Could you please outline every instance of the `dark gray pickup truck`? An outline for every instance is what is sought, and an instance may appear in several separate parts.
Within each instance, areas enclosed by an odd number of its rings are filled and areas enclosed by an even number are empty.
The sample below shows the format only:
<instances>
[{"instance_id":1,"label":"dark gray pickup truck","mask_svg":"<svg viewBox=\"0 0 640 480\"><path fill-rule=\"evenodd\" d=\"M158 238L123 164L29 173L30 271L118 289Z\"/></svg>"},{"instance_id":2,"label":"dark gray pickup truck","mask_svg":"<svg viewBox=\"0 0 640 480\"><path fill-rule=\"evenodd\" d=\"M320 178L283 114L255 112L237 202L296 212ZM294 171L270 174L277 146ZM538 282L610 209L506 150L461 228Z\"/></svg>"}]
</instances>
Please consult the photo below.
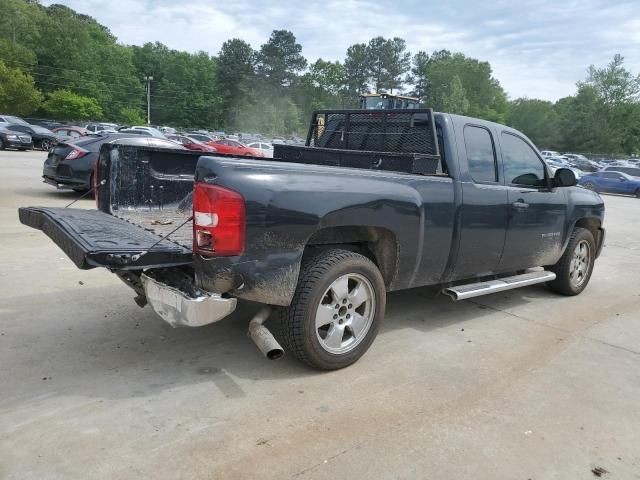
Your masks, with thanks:
<instances>
[{"instance_id":1,"label":"dark gray pickup truck","mask_svg":"<svg viewBox=\"0 0 640 480\"><path fill-rule=\"evenodd\" d=\"M102 147L95 173L98 210L29 207L20 209L21 222L44 232L81 268L106 267L135 290L138 305L148 304L171 325L199 326L221 320L235 309L238 298L266 305L249 323L249 334L268 358L278 358L285 350L320 370L346 367L364 354L375 338L384 315L386 292L434 284L455 301L543 282L559 294L576 295L585 289L604 241L604 204L598 194L576 186L573 171L560 168L552 178L535 146L521 133L499 124L425 109L386 111L322 111L314 113L305 147L277 146L272 160L217 155L205 157L193 152L110 144ZM269 316L278 330L278 341L263 324Z\"/></svg>"}]
</instances>

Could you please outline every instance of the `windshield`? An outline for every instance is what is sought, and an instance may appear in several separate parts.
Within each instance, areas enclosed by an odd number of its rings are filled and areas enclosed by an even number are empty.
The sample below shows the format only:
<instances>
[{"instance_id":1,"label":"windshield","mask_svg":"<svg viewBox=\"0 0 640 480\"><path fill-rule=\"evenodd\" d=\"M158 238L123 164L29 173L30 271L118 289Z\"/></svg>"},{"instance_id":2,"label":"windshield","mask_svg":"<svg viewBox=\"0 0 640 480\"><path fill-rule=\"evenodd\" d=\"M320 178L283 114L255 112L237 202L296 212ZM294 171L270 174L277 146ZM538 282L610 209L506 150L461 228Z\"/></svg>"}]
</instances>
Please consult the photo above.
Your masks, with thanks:
<instances>
[{"instance_id":1,"label":"windshield","mask_svg":"<svg viewBox=\"0 0 640 480\"><path fill-rule=\"evenodd\" d=\"M5 118L7 119L9 123L17 124L22 125L30 125L30 124L19 117L13 116L6 116Z\"/></svg>"}]
</instances>

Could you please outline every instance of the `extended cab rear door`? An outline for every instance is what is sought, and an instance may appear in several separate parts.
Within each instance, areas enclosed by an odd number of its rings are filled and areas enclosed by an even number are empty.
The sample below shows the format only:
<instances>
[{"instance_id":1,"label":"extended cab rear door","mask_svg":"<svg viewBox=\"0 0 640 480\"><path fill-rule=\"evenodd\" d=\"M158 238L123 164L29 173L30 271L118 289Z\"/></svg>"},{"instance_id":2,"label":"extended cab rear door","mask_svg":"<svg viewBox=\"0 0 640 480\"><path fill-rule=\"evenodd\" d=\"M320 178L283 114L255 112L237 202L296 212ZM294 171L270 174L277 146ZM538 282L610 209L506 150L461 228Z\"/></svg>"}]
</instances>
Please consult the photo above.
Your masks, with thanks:
<instances>
[{"instance_id":1,"label":"extended cab rear door","mask_svg":"<svg viewBox=\"0 0 640 480\"><path fill-rule=\"evenodd\" d=\"M505 183L508 191L508 226L504 250L500 264L500 271L512 271L539 266L554 265L561 256L567 218L567 210L565 192L563 188L549 188L549 173L542 159L529 141L516 131L504 129L500 133L499 138Z\"/></svg>"},{"instance_id":2,"label":"extended cab rear door","mask_svg":"<svg viewBox=\"0 0 640 480\"><path fill-rule=\"evenodd\" d=\"M458 251L453 274L453 278L460 279L495 272L499 265L504 245L508 219L507 202L507 192L499 165L496 135L498 133L493 125L464 117L453 117L456 133L462 195L462 202L460 214L460 237Z\"/></svg>"}]
</instances>

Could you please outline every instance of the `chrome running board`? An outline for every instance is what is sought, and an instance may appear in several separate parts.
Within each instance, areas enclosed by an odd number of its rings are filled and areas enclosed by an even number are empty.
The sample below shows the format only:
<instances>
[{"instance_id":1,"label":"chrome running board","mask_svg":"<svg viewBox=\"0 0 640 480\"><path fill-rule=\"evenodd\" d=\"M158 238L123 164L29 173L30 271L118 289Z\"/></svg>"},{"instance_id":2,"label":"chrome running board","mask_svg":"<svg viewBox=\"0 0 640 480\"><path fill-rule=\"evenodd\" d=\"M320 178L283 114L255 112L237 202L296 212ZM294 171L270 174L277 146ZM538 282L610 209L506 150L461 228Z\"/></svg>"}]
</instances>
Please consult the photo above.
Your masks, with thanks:
<instances>
[{"instance_id":1,"label":"chrome running board","mask_svg":"<svg viewBox=\"0 0 640 480\"><path fill-rule=\"evenodd\" d=\"M556 274L549 271L535 271L522 274L489 281L468 284L451 287L445 289L441 292L449 296L452 300L457 301L480 296L513 289L551 281L556 278Z\"/></svg>"}]
</instances>

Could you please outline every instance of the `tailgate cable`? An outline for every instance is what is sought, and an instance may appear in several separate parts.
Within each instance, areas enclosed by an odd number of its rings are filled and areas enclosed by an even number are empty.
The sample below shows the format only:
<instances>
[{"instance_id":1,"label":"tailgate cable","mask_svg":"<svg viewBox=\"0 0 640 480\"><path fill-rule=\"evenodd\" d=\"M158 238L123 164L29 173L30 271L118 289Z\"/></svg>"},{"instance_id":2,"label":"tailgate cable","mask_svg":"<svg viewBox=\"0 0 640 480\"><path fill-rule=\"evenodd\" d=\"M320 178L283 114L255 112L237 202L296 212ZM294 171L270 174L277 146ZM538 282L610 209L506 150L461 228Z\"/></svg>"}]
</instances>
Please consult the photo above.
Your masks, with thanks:
<instances>
[{"instance_id":1,"label":"tailgate cable","mask_svg":"<svg viewBox=\"0 0 640 480\"><path fill-rule=\"evenodd\" d=\"M171 235L184 226L189 222L193 220L193 216L191 216L184 221L184 222L167 234L162 237L150 247L144 251L130 257L131 262L136 262L145 255L149 253L155 246L166 239Z\"/></svg>"},{"instance_id":2,"label":"tailgate cable","mask_svg":"<svg viewBox=\"0 0 640 480\"><path fill-rule=\"evenodd\" d=\"M67 208L88 195L93 192L94 192L95 188L96 187L92 187L92 188L64 207L65 208ZM98 186L102 186L106 184L106 180L104 179L99 182Z\"/></svg>"}]
</instances>

